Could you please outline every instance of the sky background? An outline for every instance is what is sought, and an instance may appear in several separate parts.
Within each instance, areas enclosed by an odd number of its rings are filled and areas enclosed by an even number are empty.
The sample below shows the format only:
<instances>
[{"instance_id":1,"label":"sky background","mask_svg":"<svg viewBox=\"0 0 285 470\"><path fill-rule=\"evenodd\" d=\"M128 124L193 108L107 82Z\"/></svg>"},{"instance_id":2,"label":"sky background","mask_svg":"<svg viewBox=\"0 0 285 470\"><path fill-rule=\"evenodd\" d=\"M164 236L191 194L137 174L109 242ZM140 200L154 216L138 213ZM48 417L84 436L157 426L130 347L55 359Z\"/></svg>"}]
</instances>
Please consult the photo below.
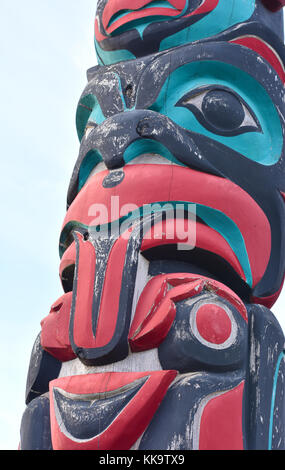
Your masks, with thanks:
<instances>
[{"instance_id":1,"label":"sky background","mask_svg":"<svg viewBox=\"0 0 285 470\"><path fill-rule=\"evenodd\" d=\"M0 449L18 449L21 418L25 408L24 400L26 380L31 350L35 339L40 330L40 321L48 314L51 305L62 293L58 272L59 261L58 248L59 235L65 212L67 188L79 148L75 125L75 113L78 100L86 84L86 70L97 63L93 43L93 26L97 0L13 0L1 0L0 40L1 73L0 108L1 150L1 181L0 188L1 228L0 232L1 252L0 284L1 288L0 369ZM285 331L285 288L278 301L272 309Z\"/></svg>"}]
</instances>

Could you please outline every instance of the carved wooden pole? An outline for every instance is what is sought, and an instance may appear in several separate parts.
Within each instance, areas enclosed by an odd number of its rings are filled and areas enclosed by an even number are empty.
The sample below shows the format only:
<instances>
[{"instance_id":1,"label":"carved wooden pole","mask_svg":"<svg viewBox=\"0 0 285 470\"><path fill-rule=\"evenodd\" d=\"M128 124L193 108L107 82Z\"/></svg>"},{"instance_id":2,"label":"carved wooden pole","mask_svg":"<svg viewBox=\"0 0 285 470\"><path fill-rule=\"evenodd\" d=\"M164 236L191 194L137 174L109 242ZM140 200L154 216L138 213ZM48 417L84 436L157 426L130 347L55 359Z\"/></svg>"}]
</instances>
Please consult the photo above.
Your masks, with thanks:
<instances>
[{"instance_id":1,"label":"carved wooden pole","mask_svg":"<svg viewBox=\"0 0 285 470\"><path fill-rule=\"evenodd\" d=\"M102 450L155 449L163 450L212 449L285 449L284 382L284 334L270 309L280 293L284 276L285 250L284 83L283 0L174 0L155 2L148 0L99 0L95 23L95 44L99 64L87 71L88 83L80 98L77 113L77 128L81 146L68 191L67 210L60 237L60 275L64 293L41 323L42 329L33 349L27 382L26 403L21 429L21 449L83 449Z\"/></svg>"}]
</instances>

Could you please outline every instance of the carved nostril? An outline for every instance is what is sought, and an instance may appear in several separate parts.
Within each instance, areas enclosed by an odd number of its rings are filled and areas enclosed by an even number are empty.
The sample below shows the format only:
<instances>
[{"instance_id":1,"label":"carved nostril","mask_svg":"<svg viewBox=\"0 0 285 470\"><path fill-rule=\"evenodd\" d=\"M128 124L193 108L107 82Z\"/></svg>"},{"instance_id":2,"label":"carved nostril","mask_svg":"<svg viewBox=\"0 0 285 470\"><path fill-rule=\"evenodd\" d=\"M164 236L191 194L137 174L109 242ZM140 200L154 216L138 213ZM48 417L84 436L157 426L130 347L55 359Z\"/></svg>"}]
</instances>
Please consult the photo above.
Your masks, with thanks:
<instances>
[{"instance_id":1,"label":"carved nostril","mask_svg":"<svg viewBox=\"0 0 285 470\"><path fill-rule=\"evenodd\" d=\"M142 137L148 136L150 135L152 130L152 125L151 127L148 120L141 120L138 124L136 130L138 134Z\"/></svg>"},{"instance_id":2,"label":"carved nostril","mask_svg":"<svg viewBox=\"0 0 285 470\"><path fill-rule=\"evenodd\" d=\"M76 355L79 359L84 361L85 358L86 360L86 354L83 348L78 347L77 349L76 347Z\"/></svg>"},{"instance_id":3,"label":"carved nostril","mask_svg":"<svg viewBox=\"0 0 285 470\"><path fill-rule=\"evenodd\" d=\"M131 98L133 96L134 90L133 84L128 84L125 89L125 93L128 98Z\"/></svg>"}]
</instances>

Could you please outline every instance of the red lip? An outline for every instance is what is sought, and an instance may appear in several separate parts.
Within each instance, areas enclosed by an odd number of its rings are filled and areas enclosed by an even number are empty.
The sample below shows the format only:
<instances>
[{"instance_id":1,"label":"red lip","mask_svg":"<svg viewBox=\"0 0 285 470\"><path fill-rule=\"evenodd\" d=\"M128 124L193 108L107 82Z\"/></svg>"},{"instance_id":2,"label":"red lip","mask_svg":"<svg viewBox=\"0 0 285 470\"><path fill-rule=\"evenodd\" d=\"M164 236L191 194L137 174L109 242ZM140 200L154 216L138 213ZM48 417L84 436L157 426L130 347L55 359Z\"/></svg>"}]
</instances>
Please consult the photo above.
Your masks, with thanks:
<instances>
[{"instance_id":1,"label":"red lip","mask_svg":"<svg viewBox=\"0 0 285 470\"><path fill-rule=\"evenodd\" d=\"M131 9L129 0L109 0L104 10L102 17L102 21L105 31L110 34L124 24L146 17L153 16L178 16L183 10L186 4L186 0L171 0L165 1L165 8L161 7L151 7L144 9L149 4L153 3L153 0L134 0L131 4ZM130 11L130 13L114 22L113 24L109 25L111 18L120 12L122 13L125 11ZM167 8L167 5L174 7L175 9Z\"/></svg>"}]
</instances>

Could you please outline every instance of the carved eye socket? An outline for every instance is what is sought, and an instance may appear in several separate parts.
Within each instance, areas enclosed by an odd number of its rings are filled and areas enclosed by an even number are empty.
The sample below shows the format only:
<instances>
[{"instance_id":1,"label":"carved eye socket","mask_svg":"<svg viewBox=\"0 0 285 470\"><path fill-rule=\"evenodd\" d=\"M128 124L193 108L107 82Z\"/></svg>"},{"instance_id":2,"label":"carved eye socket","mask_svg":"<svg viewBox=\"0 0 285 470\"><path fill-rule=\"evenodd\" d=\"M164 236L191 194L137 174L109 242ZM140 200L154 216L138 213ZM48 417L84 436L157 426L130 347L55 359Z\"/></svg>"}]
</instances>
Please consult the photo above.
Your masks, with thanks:
<instances>
[{"instance_id":1,"label":"carved eye socket","mask_svg":"<svg viewBox=\"0 0 285 470\"><path fill-rule=\"evenodd\" d=\"M177 107L184 107L190 110L195 116L199 123L211 132L219 135L228 136L236 136L248 132L262 132L260 124L254 113L251 109L240 96L231 90L224 88L212 86L213 87L201 88L192 91L182 97L176 104Z\"/></svg>"}]
</instances>

